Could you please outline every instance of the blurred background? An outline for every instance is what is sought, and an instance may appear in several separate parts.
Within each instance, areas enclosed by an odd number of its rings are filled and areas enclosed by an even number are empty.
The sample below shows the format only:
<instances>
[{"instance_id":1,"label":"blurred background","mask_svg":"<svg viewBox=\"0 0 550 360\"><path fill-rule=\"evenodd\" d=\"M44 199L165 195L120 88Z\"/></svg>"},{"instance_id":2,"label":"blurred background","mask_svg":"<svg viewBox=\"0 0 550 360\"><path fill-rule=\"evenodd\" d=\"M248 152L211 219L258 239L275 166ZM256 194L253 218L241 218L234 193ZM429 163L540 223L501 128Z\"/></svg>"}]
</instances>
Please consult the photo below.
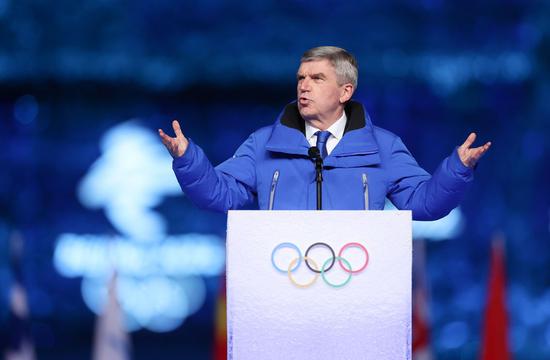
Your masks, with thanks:
<instances>
[{"instance_id":1,"label":"blurred background","mask_svg":"<svg viewBox=\"0 0 550 360\"><path fill-rule=\"evenodd\" d=\"M134 359L211 359L223 341L223 303L225 215L198 210L180 191L171 170L171 159L156 136L158 127L171 133L170 120L179 119L186 135L202 146L214 165L226 159L257 128L273 123L283 106L295 98L295 76L301 54L312 46L329 45L344 47L358 58L360 82L354 99L363 102L374 123L399 135L420 164L431 173L472 130L479 134L478 144L490 140L494 145L476 168L476 179L460 208L439 223L415 223L415 238L422 243L423 304L421 338L416 337L429 359L479 359L491 329L505 333L509 354L516 359L550 358L550 151L550 3L545 1L340 1L330 0L238 1L110 0L82 1L0 0L0 343L5 358L22 349L40 359L88 359L100 352L101 329L116 329L117 344Z\"/></svg>"}]
</instances>

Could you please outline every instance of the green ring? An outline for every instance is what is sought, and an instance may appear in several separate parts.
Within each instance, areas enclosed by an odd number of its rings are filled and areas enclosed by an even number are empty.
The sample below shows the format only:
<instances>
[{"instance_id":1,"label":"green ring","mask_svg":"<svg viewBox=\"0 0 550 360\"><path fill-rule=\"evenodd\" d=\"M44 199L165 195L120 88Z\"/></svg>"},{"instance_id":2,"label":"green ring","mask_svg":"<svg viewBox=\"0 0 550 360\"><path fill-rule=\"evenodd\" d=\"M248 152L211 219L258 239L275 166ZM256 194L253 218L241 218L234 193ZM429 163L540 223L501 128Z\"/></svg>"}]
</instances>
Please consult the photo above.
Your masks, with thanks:
<instances>
[{"instance_id":1,"label":"green ring","mask_svg":"<svg viewBox=\"0 0 550 360\"><path fill-rule=\"evenodd\" d=\"M332 259L334 258L330 258L326 260L321 269L321 275L325 283L330 286L337 288L345 286L351 279L352 275L352 273L351 272L347 273L349 274L347 280L340 284L334 284L328 281L325 276L325 269L329 263L334 260ZM339 256L333 259L337 260L344 262L350 270L353 269L351 265L347 260Z\"/></svg>"}]
</instances>

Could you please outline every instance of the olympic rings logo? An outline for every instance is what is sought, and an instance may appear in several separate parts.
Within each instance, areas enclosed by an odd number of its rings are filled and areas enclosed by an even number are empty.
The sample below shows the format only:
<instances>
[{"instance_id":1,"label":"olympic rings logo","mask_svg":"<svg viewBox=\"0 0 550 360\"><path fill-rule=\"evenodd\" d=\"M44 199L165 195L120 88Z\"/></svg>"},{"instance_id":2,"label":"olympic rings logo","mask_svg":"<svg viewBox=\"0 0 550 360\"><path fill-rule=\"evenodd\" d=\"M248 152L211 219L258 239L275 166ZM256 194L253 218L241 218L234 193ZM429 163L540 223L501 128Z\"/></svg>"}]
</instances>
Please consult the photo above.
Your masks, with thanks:
<instances>
[{"instance_id":1,"label":"olympic rings logo","mask_svg":"<svg viewBox=\"0 0 550 360\"><path fill-rule=\"evenodd\" d=\"M344 286L351 280L352 276L361 272L368 266L369 260L369 253L363 245L357 242L351 242L344 245L340 250L337 257L331 246L323 242L317 242L308 247L303 257L300 250L295 244L288 242L283 242L276 246L271 253L271 261L274 268L279 272L287 274L292 284L299 288L306 288L314 284L320 275L326 284L332 287L339 288ZM345 250L352 247L360 248L365 253L365 261L363 265L357 269L353 269L349 261L342 256ZM275 260L277 252L284 248L289 248L295 250L297 254L290 262L285 270L277 265ZM298 283L294 278L292 273L300 267L303 260L306 265L314 274L313 279L306 283ZM337 260L339 265L348 275L346 279L342 282L337 284L330 282L327 278L326 273L333 268ZM318 264L309 254L314 247L322 247L329 248L331 256L323 262L320 270Z\"/></svg>"}]
</instances>

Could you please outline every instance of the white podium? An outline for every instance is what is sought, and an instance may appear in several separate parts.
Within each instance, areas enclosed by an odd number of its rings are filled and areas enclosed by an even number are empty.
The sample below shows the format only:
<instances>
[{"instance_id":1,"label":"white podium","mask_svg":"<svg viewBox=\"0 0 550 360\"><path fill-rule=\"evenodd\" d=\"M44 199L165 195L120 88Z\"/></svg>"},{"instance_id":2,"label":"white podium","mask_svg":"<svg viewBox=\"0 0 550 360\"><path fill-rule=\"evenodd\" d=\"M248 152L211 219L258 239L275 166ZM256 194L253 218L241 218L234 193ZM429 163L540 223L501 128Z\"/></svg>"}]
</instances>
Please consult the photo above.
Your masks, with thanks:
<instances>
[{"instance_id":1,"label":"white podium","mask_svg":"<svg viewBox=\"0 0 550 360\"><path fill-rule=\"evenodd\" d=\"M412 220L410 211L230 211L228 215L227 252L227 302L228 358L237 360L248 359L352 359L399 360L411 358L411 277L412 255Z\"/></svg>"}]
</instances>

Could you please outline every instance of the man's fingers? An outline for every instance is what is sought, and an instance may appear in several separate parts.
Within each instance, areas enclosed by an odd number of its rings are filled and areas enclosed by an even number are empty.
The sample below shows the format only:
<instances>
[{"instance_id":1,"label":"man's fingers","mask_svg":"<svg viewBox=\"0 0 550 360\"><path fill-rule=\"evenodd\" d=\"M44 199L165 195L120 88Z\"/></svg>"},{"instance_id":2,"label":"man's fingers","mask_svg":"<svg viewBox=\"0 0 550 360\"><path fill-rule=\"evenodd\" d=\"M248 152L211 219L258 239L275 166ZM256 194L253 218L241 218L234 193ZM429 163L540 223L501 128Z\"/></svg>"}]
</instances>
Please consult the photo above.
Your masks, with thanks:
<instances>
[{"instance_id":1,"label":"man's fingers","mask_svg":"<svg viewBox=\"0 0 550 360\"><path fill-rule=\"evenodd\" d=\"M183 138L184 136L181 130L181 128L179 123L177 120L173 120L172 124L173 128L174 131L177 138Z\"/></svg>"},{"instance_id":2,"label":"man's fingers","mask_svg":"<svg viewBox=\"0 0 550 360\"><path fill-rule=\"evenodd\" d=\"M474 167L478 160L488 151L491 146L491 142L488 142L481 146L474 148L470 147L476 139L476 133L471 133L467 138L463 144L458 148L458 153L463 164L469 167Z\"/></svg>"},{"instance_id":3,"label":"man's fingers","mask_svg":"<svg viewBox=\"0 0 550 360\"><path fill-rule=\"evenodd\" d=\"M476 160L477 160L481 157L484 152L482 147L474 149L473 149L471 157Z\"/></svg>"},{"instance_id":4,"label":"man's fingers","mask_svg":"<svg viewBox=\"0 0 550 360\"><path fill-rule=\"evenodd\" d=\"M175 133L176 137L172 137L166 134L163 130L159 128L158 132L162 142L168 150L174 159L182 156L185 152L188 146L188 141L185 137L182 132L179 124L177 120L172 121L172 126Z\"/></svg>"},{"instance_id":5,"label":"man's fingers","mask_svg":"<svg viewBox=\"0 0 550 360\"><path fill-rule=\"evenodd\" d=\"M168 137L164 132L162 129L158 129L159 135L163 140L165 138Z\"/></svg>"},{"instance_id":6,"label":"man's fingers","mask_svg":"<svg viewBox=\"0 0 550 360\"><path fill-rule=\"evenodd\" d=\"M461 147L468 149L474 142L476 138L476 134L472 132L467 138L463 144L462 143Z\"/></svg>"},{"instance_id":7,"label":"man's fingers","mask_svg":"<svg viewBox=\"0 0 550 360\"><path fill-rule=\"evenodd\" d=\"M474 162L476 162L487 152L491 145L491 142L488 142L482 146L476 148L470 149L470 158L474 160Z\"/></svg>"},{"instance_id":8,"label":"man's fingers","mask_svg":"<svg viewBox=\"0 0 550 360\"><path fill-rule=\"evenodd\" d=\"M171 142L172 138L165 133L164 133L162 129L158 129L159 135L161 138L161 140L165 146Z\"/></svg>"},{"instance_id":9,"label":"man's fingers","mask_svg":"<svg viewBox=\"0 0 550 360\"><path fill-rule=\"evenodd\" d=\"M477 154L478 152L483 154L483 153L487 152L491 145L491 142L487 142L487 143L479 147L473 149Z\"/></svg>"},{"instance_id":10,"label":"man's fingers","mask_svg":"<svg viewBox=\"0 0 550 360\"><path fill-rule=\"evenodd\" d=\"M491 146L491 142L488 142L482 146L478 148L477 147L479 156L480 157L486 153L490 147Z\"/></svg>"}]
</instances>

